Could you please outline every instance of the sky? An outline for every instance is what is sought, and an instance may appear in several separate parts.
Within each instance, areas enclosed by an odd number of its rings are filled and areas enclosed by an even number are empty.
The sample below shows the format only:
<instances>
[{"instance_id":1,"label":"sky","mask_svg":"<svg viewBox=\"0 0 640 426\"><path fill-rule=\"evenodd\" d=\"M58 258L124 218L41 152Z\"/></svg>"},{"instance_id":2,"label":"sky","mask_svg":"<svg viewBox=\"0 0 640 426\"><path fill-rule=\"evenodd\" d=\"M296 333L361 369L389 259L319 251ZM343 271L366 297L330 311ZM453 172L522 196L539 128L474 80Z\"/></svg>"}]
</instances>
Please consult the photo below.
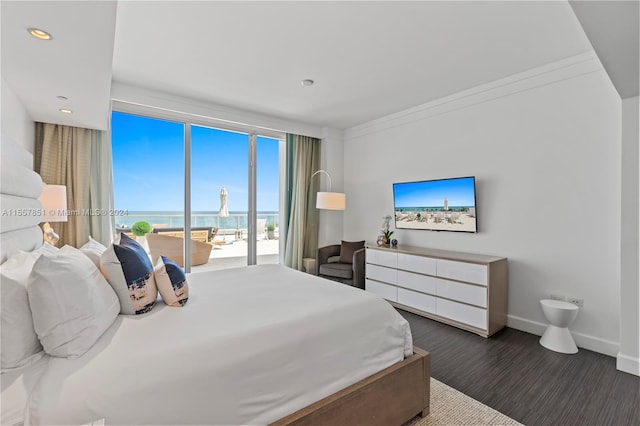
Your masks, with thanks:
<instances>
[{"instance_id":1,"label":"sky","mask_svg":"<svg viewBox=\"0 0 640 426\"><path fill-rule=\"evenodd\" d=\"M184 124L122 113L112 112L112 146L115 208L133 211L183 211L184 205ZM220 210L220 191L224 186L228 193L227 199L229 211L246 211L248 207L248 135L192 125L191 129L191 211L216 211ZM279 178L278 161L279 140L263 137L257 137L257 180L258 184L257 211L278 211Z\"/></svg>"},{"instance_id":2,"label":"sky","mask_svg":"<svg viewBox=\"0 0 640 426\"><path fill-rule=\"evenodd\" d=\"M447 198L449 206L475 206L474 177L467 177L461 178L427 181L402 183L394 184L394 198L396 207L434 207L443 206L444 198Z\"/></svg>"}]
</instances>

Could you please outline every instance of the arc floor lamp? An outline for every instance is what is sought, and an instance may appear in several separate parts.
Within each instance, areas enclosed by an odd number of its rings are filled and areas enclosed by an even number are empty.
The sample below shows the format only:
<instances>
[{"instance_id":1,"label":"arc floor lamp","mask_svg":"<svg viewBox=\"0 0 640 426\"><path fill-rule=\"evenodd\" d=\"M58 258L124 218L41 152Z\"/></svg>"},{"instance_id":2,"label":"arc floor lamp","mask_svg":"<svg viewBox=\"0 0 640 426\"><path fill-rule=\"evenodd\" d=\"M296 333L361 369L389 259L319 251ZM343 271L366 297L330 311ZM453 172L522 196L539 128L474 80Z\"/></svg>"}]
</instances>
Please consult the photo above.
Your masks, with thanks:
<instances>
[{"instance_id":1,"label":"arc floor lamp","mask_svg":"<svg viewBox=\"0 0 640 426\"><path fill-rule=\"evenodd\" d=\"M324 170L319 170L311 175L311 180L316 174L323 173L327 175L329 182L329 192L318 192L317 197L316 208L320 209L329 210L345 210L346 206L346 197L345 193L331 192L331 178L328 172Z\"/></svg>"}]
</instances>

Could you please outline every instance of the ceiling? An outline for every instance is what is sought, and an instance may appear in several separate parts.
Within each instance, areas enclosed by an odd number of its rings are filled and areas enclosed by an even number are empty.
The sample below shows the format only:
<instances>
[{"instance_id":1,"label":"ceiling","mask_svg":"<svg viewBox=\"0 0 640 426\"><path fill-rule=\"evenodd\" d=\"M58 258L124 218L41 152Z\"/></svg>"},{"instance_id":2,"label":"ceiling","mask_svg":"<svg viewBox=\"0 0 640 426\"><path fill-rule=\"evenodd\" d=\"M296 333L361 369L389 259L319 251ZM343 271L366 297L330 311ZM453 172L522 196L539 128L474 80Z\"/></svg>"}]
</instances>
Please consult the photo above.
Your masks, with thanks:
<instances>
[{"instance_id":1,"label":"ceiling","mask_svg":"<svg viewBox=\"0 0 640 426\"><path fill-rule=\"evenodd\" d=\"M564 1L455 2L449 1L397 2L340 2L98 1L3 1L1 6L2 24L2 77L26 107L33 120L103 129L108 125L111 83L115 82L191 99L323 127L346 128L517 73L591 50L592 43L621 93L638 92L637 49L638 19L623 4L637 7L637 2L586 2L602 4L599 11ZM25 29L36 26L53 33L52 41L36 41ZM635 46L635 67L629 71L628 61ZM67 116L58 111L65 106L75 111ZM612 15L608 3L622 3ZM301 79L314 79L313 86L302 86ZM68 97L67 101L58 100L59 95ZM635 34L635 45L628 40ZM589 29L595 26L597 37Z\"/></svg>"},{"instance_id":2,"label":"ceiling","mask_svg":"<svg viewBox=\"0 0 640 426\"><path fill-rule=\"evenodd\" d=\"M571 6L585 31L594 49L608 73L621 98L626 98L639 95L640 35L640 1L583 1L570 1Z\"/></svg>"},{"instance_id":3,"label":"ceiling","mask_svg":"<svg viewBox=\"0 0 640 426\"><path fill-rule=\"evenodd\" d=\"M111 68L115 33L116 2L71 1L67 2L49 1L4 1L0 3L1 23L1 70L2 78L22 102L33 120L80 127L103 129L107 126L110 107ZM31 26L51 32L53 40L44 41L33 38L27 31ZM61 108L74 110L72 114L60 113ZM56 96L65 96L67 100L61 100Z\"/></svg>"}]
</instances>

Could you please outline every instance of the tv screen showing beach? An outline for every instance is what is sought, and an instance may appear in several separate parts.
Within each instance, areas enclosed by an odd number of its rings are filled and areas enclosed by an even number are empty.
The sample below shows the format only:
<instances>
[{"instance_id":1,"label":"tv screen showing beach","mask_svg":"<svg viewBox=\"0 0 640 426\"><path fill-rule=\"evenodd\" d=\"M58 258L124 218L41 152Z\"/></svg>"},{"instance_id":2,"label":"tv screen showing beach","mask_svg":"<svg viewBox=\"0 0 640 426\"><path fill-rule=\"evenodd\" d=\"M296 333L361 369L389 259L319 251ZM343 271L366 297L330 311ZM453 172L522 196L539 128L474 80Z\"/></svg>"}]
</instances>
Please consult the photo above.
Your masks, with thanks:
<instances>
[{"instance_id":1,"label":"tv screen showing beach","mask_svg":"<svg viewBox=\"0 0 640 426\"><path fill-rule=\"evenodd\" d=\"M477 232L475 194L475 177L470 177L457 178L411 182L393 184L395 219L396 229L416 229L440 231Z\"/></svg>"}]
</instances>

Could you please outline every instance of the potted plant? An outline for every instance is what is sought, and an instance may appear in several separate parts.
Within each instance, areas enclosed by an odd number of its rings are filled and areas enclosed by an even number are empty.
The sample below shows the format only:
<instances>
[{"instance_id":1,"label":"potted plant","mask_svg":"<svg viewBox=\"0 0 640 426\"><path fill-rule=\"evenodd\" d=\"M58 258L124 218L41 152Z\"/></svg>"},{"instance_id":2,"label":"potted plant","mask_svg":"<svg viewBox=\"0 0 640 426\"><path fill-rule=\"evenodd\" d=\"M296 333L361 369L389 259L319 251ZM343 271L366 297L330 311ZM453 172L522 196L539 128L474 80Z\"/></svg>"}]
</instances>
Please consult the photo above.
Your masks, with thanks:
<instances>
[{"instance_id":1,"label":"potted plant","mask_svg":"<svg viewBox=\"0 0 640 426\"><path fill-rule=\"evenodd\" d=\"M381 228L382 235L380 235L378 245L384 245L389 246L391 235L395 232L390 230L390 221L393 217L391 215L387 215L383 217L382 230Z\"/></svg>"},{"instance_id":2,"label":"potted plant","mask_svg":"<svg viewBox=\"0 0 640 426\"><path fill-rule=\"evenodd\" d=\"M136 239L145 250L148 250L146 239L146 234L152 232L152 225L145 221L138 221L131 226L131 231Z\"/></svg>"},{"instance_id":3,"label":"potted plant","mask_svg":"<svg viewBox=\"0 0 640 426\"><path fill-rule=\"evenodd\" d=\"M267 225L267 238L270 239L274 239L274 237L275 225L270 223L270 224Z\"/></svg>"}]
</instances>

